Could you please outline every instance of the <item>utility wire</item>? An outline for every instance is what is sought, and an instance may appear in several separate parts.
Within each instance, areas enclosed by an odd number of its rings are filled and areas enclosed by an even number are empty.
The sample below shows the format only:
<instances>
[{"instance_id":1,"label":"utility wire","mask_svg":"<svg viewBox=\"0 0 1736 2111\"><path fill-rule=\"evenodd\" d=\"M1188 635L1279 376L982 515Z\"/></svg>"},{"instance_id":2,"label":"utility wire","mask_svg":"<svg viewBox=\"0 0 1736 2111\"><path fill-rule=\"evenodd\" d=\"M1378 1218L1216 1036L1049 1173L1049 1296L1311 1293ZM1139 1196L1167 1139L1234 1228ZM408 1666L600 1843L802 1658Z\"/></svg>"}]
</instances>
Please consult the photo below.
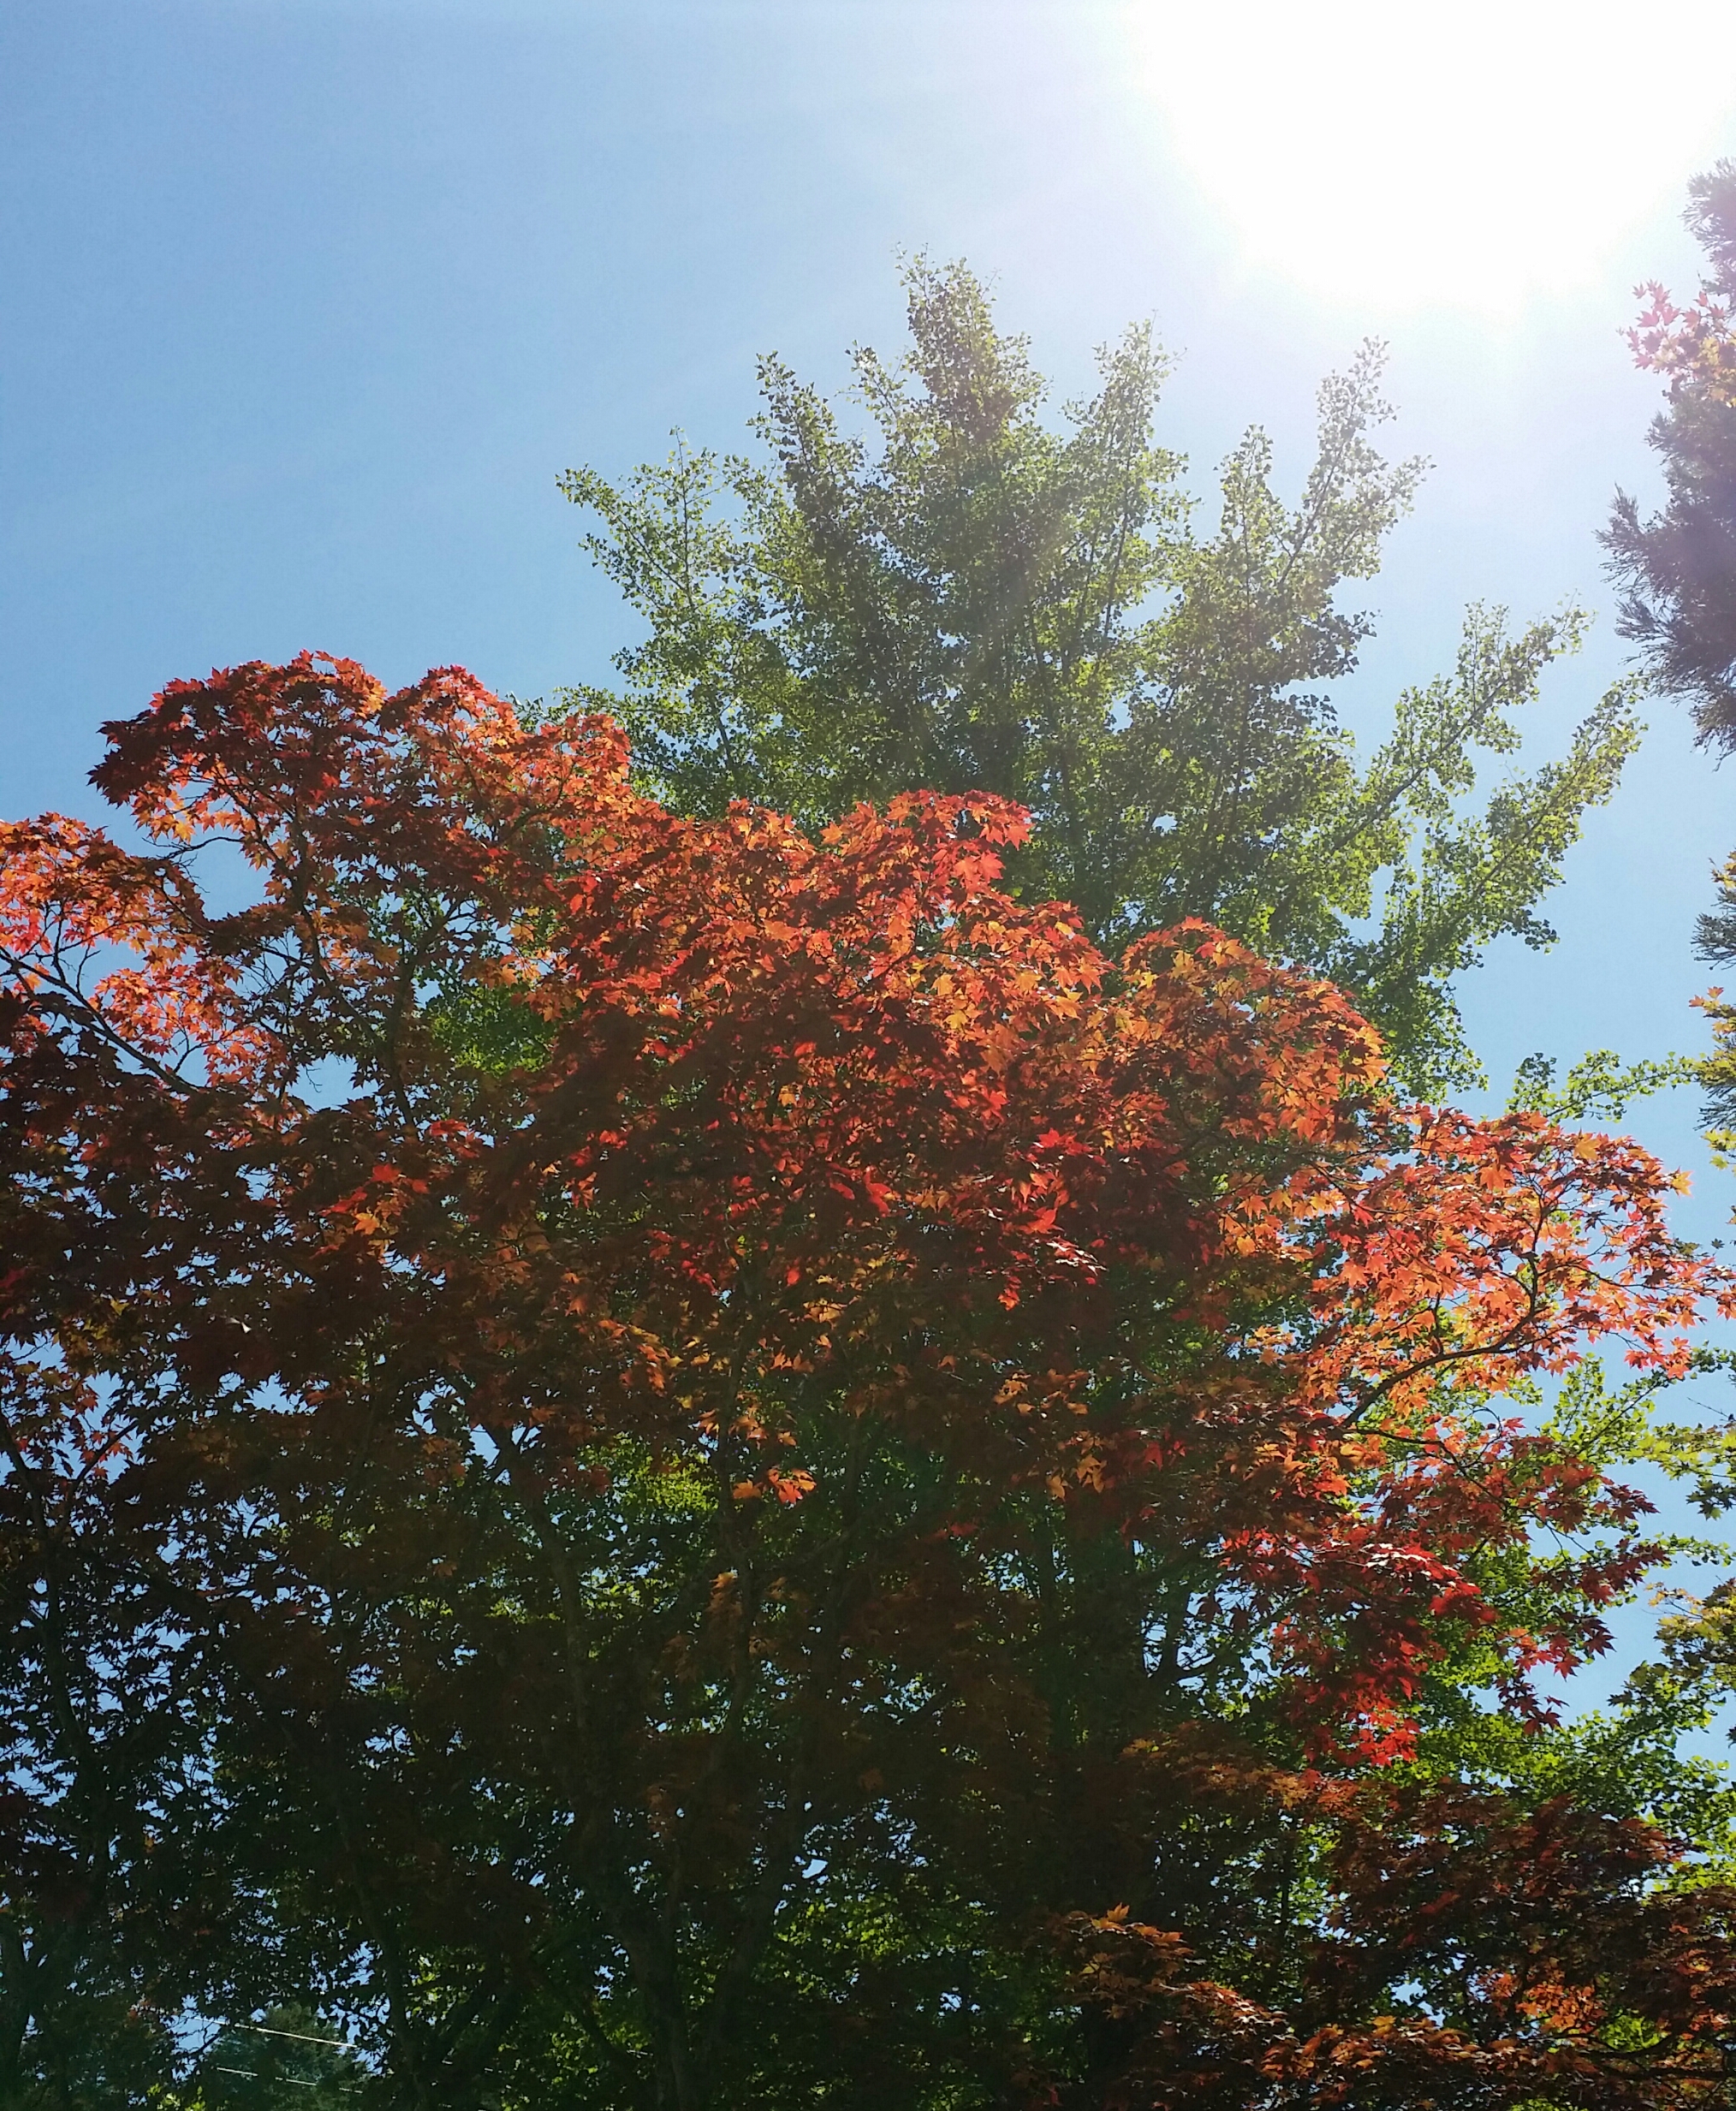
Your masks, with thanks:
<instances>
[{"instance_id":1,"label":"utility wire","mask_svg":"<svg viewBox=\"0 0 1736 2111\"><path fill-rule=\"evenodd\" d=\"M296 2032L247 2023L226 2026L262 2034L352 2050L359 2049L351 2042Z\"/></svg>"}]
</instances>

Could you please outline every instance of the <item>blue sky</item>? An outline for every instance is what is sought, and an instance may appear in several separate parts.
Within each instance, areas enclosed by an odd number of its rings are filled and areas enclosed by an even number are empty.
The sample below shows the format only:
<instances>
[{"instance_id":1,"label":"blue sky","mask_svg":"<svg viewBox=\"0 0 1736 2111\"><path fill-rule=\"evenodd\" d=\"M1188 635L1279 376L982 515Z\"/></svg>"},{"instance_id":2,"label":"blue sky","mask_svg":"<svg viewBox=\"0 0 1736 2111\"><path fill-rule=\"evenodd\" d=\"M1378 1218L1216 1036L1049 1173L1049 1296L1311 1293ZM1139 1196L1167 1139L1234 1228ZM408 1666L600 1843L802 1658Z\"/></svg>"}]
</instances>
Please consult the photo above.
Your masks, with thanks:
<instances>
[{"instance_id":1,"label":"blue sky","mask_svg":"<svg viewBox=\"0 0 1736 2111\"><path fill-rule=\"evenodd\" d=\"M1697 257L1677 221L1687 176L1736 143L1736 42L1680 33L1648 48L1635 11L1537 3L1452 11L1433 48L1392 33L1406 15L1355 0L1218 8L885 0L611 5L598 0L15 0L0 21L0 812L88 811L98 722L139 709L165 679L311 645L359 657L393 683L453 660L521 696L607 674L626 624L575 547L582 523L555 491L556 472L585 460L612 472L662 451L676 425L699 441L740 443L761 350L837 386L851 341L897 346L899 251L969 258L1066 396L1087 378L1092 347L1144 315L1180 359L1162 425L1201 486L1248 420L1269 425L1293 485L1305 471L1315 382L1370 331L1390 339L1394 446L1437 465L1366 598L1382 619L1346 712L1373 733L1394 689L1447 667L1466 599L1540 613L1577 594L1601 612L1590 647L1548 691L1533 752L1547 753L1621 665L1594 541L1614 485L1656 489L1644 431L1657 397L1620 342L1637 278L1692 284ZM1697 1044L1691 924L1736 835L1733 780L1692 751L1677 708L1664 704L1618 802L1594 818L1553 908L1562 943L1547 956L1504 947L1465 990L1476 1042L1502 1079L1528 1050L1657 1054ZM1736 1194L1694 1139L1691 1095L1639 1109L1638 1133L1697 1176L1684 1228L1716 1234Z\"/></svg>"},{"instance_id":2,"label":"blue sky","mask_svg":"<svg viewBox=\"0 0 1736 2111\"><path fill-rule=\"evenodd\" d=\"M1616 483L1655 492L1644 431L1656 395L1621 346L1637 278L1692 282L1697 257L1677 218L1689 173L1736 147L1736 45L1718 23L1645 47L1632 9L1513 0L1411 16L1360 0L1183 6L841 0L731 4L489 0L12 0L0 27L0 812L90 811L98 722L139 709L166 679L312 646L362 658L392 683L454 660L517 695L607 677L624 617L585 565L556 471L586 460L609 473L663 451L673 425L699 441L740 443L761 349L838 387L850 342L899 344L899 251L969 257L1066 397L1088 379L1092 347L1145 316L1179 358L1161 429L1202 487L1249 419L1269 425L1293 486L1306 469L1315 383L1369 333L1390 340L1394 447L1437 465L1366 598L1382 621L1345 709L1371 735L1397 687L1446 669L1468 598L1539 613L1576 594L1602 613L1590 647L1545 694L1532 756L1549 752L1621 664L1594 540ZM1465 988L1474 1039L1500 1082L1528 1050L1651 1056L1697 1044L1691 925L1736 833L1732 782L1695 752L1675 707L1657 705L1648 746L1569 865L1550 955L1501 947ZM1703 1159L1689 1092L1637 1109L1640 1136L1697 1175L1683 1229L1721 1234L1736 1189Z\"/></svg>"}]
</instances>

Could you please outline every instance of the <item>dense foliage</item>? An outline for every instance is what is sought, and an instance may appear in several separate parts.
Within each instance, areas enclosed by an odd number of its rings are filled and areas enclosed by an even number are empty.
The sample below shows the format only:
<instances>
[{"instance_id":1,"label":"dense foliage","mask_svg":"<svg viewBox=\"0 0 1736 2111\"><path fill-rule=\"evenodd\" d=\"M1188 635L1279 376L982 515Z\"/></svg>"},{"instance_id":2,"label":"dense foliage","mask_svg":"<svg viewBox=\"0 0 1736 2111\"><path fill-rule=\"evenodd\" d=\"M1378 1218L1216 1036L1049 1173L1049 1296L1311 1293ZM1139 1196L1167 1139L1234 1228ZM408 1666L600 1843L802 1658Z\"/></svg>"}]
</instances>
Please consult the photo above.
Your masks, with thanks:
<instances>
[{"instance_id":1,"label":"dense foliage","mask_svg":"<svg viewBox=\"0 0 1736 2111\"><path fill-rule=\"evenodd\" d=\"M1193 920L1105 954L1072 911L1001 884L1029 840L1020 811L992 795L910 793L813 833L760 806L684 818L631 785L622 735L601 717L529 722L452 669L389 698L354 664L308 659L177 685L110 734L97 782L144 834L142 849L54 816L0 839L0 1316L9 1894L0 1920L0 2102L22 2108L180 2101L606 2107L1668 2106L1721 2102L1736 1995L1735 1894L1684 1858L1717 1799L1646 1781L1648 1737L1692 1707L1689 1662L1577 1744L1527 1739L1536 1674L1579 1662L1656 1554L1598 1434L1622 1414L1589 1369L1542 1427L1501 1400L1617 1341L1644 1385L1685 1367L1685 1329L1727 1281L1669 1234L1667 1177L1639 1148L1519 1111L1485 1122L1394 1098L1377 1038L1337 990ZM241 2022L188 2075L169 2021L187 2001Z\"/></svg>"},{"instance_id":2,"label":"dense foliage","mask_svg":"<svg viewBox=\"0 0 1736 2111\"><path fill-rule=\"evenodd\" d=\"M1709 273L1697 300L1685 310L1678 308L1660 284L1644 288L1648 306L1630 337L1638 360L1669 381L1670 401L1651 426L1651 443L1662 459L1667 496L1663 508L1646 519L1632 495L1619 493L1605 538L1614 576L1624 589L1622 632L1640 645L1650 679L1662 690L1690 701L1702 739L1727 751L1736 740L1736 336L1730 308L1736 300L1736 164L1724 162L1691 184L1688 223L1706 251Z\"/></svg>"},{"instance_id":3,"label":"dense foliage","mask_svg":"<svg viewBox=\"0 0 1736 2111\"><path fill-rule=\"evenodd\" d=\"M1339 605L1343 586L1376 574L1384 537L1412 498L1421 464L1383 462L1369 437L1383 418L1376 348L1321 389L1318 456L1293 507L1275 493L1269 441L1252 428L1224 465L1214 531L1195 533L1177 457L1153 439L1162 360L1142 329L1103 354L1099 389L1056 432L1040 416L1044 388L1020 340L998 332L982 288L966 269L915 265L907 275L913 351L899 366L859 351L855 390L875 445L847 429L827 399L775 360L762 363L768 467L685 449L615 486L591 470L565 479L568 493L602 517L587 546L649 627L645 640L620 655L623 694L585 693L627 726L645 785L680 812L719 816L733 797L766 801L812 828L908 789L999 793L1031 811L1035 833L1008 868L1015 894L1076 903L1094 940L1109 948L1192 915L1209 919L1270 956L1329 975L1355 995L1412 1090L1435 1094L1478 1077L1459 1026L1451 980L1503 934L1540 946L1554 937L1539 910L1587 809L1609 796L1638 734L1630 691L1619 684L1592 709L1562 759L1506 780L1473 811L1477 750L1511 753L1543 672L1578 639L1577 613L1509 631L1502 611L1470 610L1455 669L1400 694L1386 743L1359 769L1329 692L1353 671L1371 619Z\"/></svg>"},{"instance_id":4,"label":"dense foliage","mask_svg":"<svg viewBox=\"0 0 1736 2111\"><path fill-rule=\"evenodd\" d=\"M1624 589L1623 632L1638 642L1650 679L1662 690L1690 702L1701 741L1727 754L1736 747L1736 164L1726 161L1693 182L1687 220L1706 252L1709 273L1695 303L1680 309L1660 284L1644 288L1648 305L1631 337L1637 359L1669 383L1669 402L1653 424L1650 441L1662 459L1668 495L1663 507L1645 520L1632 496L1619 493L1605 540L1614 574ZM1727 1147L1736 1136L1736 1012L1715 990L1707 1005L1715 1029L1715 1051L1703 1068L1715 1140ZM1736 859L1716 874L1719 906L1699 920L1700 955L1720 968L1736 963Z\"/></svg>"}]
</instances>

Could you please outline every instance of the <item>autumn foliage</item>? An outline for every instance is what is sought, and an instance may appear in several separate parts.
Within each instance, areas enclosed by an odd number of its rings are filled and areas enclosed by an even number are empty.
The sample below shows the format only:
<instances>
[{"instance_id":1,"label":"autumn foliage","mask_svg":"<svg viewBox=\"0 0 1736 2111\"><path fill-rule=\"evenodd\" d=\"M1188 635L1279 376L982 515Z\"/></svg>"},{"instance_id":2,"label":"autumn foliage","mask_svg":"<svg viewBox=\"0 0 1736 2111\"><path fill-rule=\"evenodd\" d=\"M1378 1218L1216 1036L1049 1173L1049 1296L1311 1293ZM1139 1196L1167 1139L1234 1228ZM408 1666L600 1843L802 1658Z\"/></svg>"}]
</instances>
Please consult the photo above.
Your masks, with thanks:
<instances>
[{"instance_id":1,"label":"autumn foliage","mask_svg":"<svg viewBox=\"0 0 1736 2111\"><path fill-rule=\"evenodd\" d=\"M1662 376L1674 390L1701 389L1714 401L1728 406L1736 396L1736 349L1729 300L1708 288L1686 308L1677 306L1662 283L1653 280L1636 289L1644 304L1638 320L1626 334L1637 365Z\"/></svg>"},{"instance_id":2,"label":"autumn foliage","mask_svg":"<svg viewBox=\"0 0 1736 2111\"><path fill-rule=\"evenodd\" d=\"M1375 1036L1340 994L1189 924L1106 960L1064 907L1014 901L996 885L1025 818L993 799L907 795L809 838L765 810L687 821L635 794L608 721L531 722L449 669L391 697L354 663L306 657L177 684L110 734L97 784L142 830L142 849L55 816L0 831L4 1480L17 1937L40 1968L4 2055L15 2077L100 1983L118 2043L154 2002L315 1999L377 2051L388 2100L412 2104L1519 2105L1717 2102L1736 1992L1727 1895L1685 1885L1673 1843L1636 1821L1430 1781L1410 1762L1430 1681L1454 1676L1531 1720L1534 1672L1569 1668L1602 1644L1600 1609L1647 1567L1641 1502L1498 1396L1613 1338L1638 1369L1680 1370L1686 1328L1726 1283L1669 1234L1660 1168L1630 1142L1394 1103Z\"/></svg>"}]
</instances>

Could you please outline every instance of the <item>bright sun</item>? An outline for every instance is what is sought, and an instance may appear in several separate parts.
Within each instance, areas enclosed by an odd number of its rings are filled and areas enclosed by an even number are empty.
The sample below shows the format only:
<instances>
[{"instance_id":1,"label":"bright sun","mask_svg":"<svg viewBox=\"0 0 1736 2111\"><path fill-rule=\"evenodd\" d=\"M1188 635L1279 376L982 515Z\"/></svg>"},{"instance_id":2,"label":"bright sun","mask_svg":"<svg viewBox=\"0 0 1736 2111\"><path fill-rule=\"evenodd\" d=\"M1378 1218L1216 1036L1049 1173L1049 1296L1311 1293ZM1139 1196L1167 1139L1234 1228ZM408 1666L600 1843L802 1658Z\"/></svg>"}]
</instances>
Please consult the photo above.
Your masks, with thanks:
<instances>
[{"instance_id":1,"label":"bright sun","mask_svg":"<svg viewBox=\"0 0 1736 2111\"><path fill-rule=\"evenodd\" d=\"M1441 304L1498 311L1597 277L1626 229L1683 190L1687 176L1719 153L1736 152L1736 0L1675 0L1666 9L1596 0L1139 0L1127 15L1142 86L1160 107L1173 146L1256 263L1278 269L1329 300L1406 306Z\"/></svg>"}]
</instances>

